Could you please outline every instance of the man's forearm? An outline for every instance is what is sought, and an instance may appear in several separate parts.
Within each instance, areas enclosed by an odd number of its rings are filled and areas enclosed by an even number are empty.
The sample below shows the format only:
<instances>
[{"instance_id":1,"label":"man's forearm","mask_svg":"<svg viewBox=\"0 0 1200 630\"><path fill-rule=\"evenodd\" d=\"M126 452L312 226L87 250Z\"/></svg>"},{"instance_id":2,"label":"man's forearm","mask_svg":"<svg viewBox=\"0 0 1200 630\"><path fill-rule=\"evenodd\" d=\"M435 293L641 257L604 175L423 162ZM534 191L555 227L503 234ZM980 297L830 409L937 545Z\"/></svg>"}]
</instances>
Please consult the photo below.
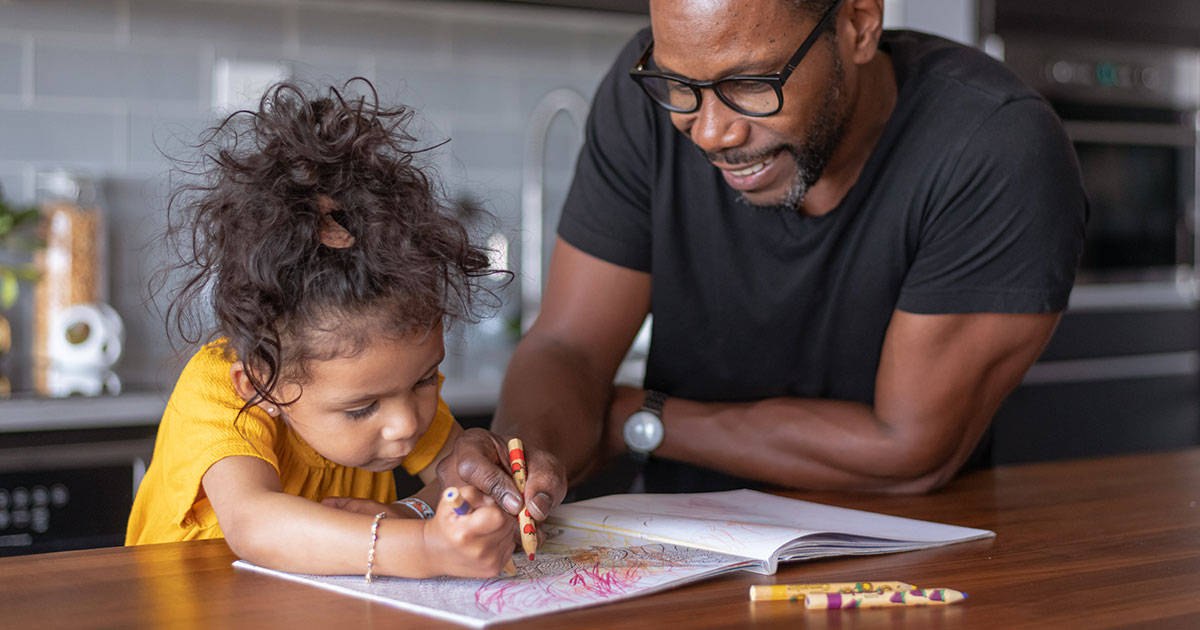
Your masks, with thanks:
<instances>
[{"instance_id":1,"label":"man's forearm","mask_svg":"<svg viewBox=\"0 0 1200 630\"><path fill-rule=\"evenodd\" d=\"M607 378L592 373L588 366L551 341L527 338L517 348L508 367L498 408L491 429L498 434L519 436L527 444L536 445L553 453L563 464L571 481L577 481L596 462L602 437L604 417L611 397L611 374Z\"/></svg>"},{"instance_id":2,"label":"man's forearm","mask_svg":"<svg viewBox=\"0 0 1200 630\"><path fill-rule=\"evenodd\" d=\"M734 475L791 488L826 490L857 490L891 492L923 492L943 483L966 459L982 431L966 425L945 424L942 431L908 431L880 419L870 405L832 400L777 398L751 403L703 403L671 398L665 412L666 438L656 455L715 469Z\"/></svg>"}]
</instances>

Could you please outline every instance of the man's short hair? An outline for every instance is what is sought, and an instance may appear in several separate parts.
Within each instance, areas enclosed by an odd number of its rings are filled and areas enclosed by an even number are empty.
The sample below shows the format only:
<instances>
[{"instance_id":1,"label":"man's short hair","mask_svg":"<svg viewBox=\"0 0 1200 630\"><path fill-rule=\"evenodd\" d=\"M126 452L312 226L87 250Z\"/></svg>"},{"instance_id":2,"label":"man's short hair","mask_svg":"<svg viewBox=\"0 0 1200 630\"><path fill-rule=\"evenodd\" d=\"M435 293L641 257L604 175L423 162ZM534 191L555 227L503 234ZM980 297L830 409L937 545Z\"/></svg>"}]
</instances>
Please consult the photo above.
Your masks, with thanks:
<instances>
[{"instance_id":1,"label":"man's short hair","mask_svg":"<svg viewBox=\"0 0 1200 630\"><path fill-rule=\"evenodd\" d=\"M834 0L782 0L787 7L795 11L800 12L813 19L819 19Z\"/></svg>"}]
</instances>

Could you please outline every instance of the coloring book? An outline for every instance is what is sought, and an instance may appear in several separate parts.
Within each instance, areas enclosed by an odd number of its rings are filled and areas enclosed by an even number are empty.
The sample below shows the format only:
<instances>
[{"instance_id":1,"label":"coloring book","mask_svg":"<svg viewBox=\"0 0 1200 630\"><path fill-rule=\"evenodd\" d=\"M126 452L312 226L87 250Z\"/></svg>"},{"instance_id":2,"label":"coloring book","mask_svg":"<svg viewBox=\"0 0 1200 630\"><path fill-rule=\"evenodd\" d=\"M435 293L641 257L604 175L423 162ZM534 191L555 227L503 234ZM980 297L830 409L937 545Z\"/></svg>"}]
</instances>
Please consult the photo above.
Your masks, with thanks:
<instances>
[{"instance_id":1,"label":"coloring book","mask_svg":"<svg viewBox=\"0 0 1200 630\"><path fill-rule=\"evenodd\" d=\"M993 532L836 507L786 498L751 490L685 494L629 494L605 496L556 507L545 525L547 538L531 563L520 553L515 554L518 570L515 576L503 575L485 579L455 578L411 579L378 577L368 585L361 576L321 576L284 573L237 561L236 566L311 584L420 613L476 627L624 599L667 589L728 571L743 569L765 574L775 573L778 563L832 556L874 554L914 550L994 536Z\"/></svg>"}]
</instances>

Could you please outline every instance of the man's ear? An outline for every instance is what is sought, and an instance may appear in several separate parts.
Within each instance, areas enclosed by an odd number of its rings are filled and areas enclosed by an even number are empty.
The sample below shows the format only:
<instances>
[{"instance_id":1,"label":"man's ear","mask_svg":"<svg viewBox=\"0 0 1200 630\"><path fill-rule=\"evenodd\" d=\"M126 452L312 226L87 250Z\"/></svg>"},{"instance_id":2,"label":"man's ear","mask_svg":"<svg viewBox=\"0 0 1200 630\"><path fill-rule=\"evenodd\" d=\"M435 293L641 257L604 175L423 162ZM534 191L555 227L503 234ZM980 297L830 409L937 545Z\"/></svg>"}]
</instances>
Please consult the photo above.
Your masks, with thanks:
<instances>
[{"instance_id":1,"label":"man's ear","mask_svg":"<svg viewBox=\"0 0 1200 630\"><path fill-rule=\"evenodd\" d=\"M850 29L852 34L852 62L862 64L872 59L876 54L883 27L883 0L846 0L845 5L839 10L847 14L849 26L843 28ZM846 30L839 31L839 37L846 35Z\"/></svg>"},{"instance_id":2,"label":"man's ear","mask_svg":"<svg viewBox=\"0 0 1200 630\"><path fill-rule=\"evenodd\" d=\"M257 393L250 381L243 362L236 361L231 365L229 375L234 388L238 395L244 400L250 400L255 397ZM261 400L255 405L272 417L277 417L281 414L278 406L270 402Z\"/></svg>"}]
</instances>

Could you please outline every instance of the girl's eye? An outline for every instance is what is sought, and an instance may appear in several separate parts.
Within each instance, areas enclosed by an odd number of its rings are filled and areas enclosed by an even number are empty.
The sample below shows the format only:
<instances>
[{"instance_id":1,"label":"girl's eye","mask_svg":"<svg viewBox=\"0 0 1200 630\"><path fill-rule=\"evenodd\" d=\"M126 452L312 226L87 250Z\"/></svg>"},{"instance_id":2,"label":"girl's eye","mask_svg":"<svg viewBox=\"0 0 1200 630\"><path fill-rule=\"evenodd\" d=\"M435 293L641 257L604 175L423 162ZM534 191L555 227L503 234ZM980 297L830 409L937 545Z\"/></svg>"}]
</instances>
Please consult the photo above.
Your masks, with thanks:
<instances>
[{"instance_id":1,"label":"girl's eye","mask_svg":"<svg viewBox=\"0 0 1200 630\"><path fill-rule=\"evenodd\" d=\"M438 382L438 372L435 371L429 376L421 380L416 383L416 387L423 387L431 385L436 385Z\"/></svg>"},{"instance_id":2,"label":"girl's eye","mask_svg":"<svg viewBox=\"0 0 1200 630\"><path fill-rule=\"evenodd\" d=\"M379 402L375 401L366 407L358 409L345 411L346 415L352 419L358 420L368 416L376 411L379 407Z\"/></svg>"}]
</instances>

